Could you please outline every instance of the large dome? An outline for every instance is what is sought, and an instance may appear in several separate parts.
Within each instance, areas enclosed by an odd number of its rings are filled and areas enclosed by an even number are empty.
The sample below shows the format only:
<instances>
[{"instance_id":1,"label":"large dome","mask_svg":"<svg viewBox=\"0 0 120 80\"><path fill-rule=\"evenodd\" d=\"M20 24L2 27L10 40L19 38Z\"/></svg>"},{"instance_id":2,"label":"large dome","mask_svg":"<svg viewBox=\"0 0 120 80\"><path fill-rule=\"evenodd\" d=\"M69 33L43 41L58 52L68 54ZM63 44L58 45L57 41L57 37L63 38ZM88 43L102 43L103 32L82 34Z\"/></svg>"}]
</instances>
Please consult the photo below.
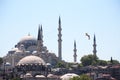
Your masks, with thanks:
<instances>
[{"instance_id":1,"label":"large dome","mask_svg":"<svg viewBox=\"0 0 120 80\"><path fill-rule=\"evenodd\" d=\"M17 65L26 65L39 64L45 65L45 63L43 59L39 57L31 55L32 56L27 56L23 58L19 61Z\"/></svg>"},{"instance_id":2,"label":"large dome","mask_svg":"<svg viewBox=\"0 0 120 80\"><path fill-rule=\"evenodd\" d=\"M29 35L22 37L20 41L20 42L29 41L36 41L36 40L33 36Z\"/></svg>"},{"instance_id":3,"label":"large dome","mask_svg":"<svg viewBox=\"0 0 120 80\"><path fill-rule=\"evenodd\" d=\"M31 46L36 46L37 44L37 39L36 39L32 36L30 35L26 35L28 36L23 36L25 37L21 38L17 45L17 47L21 47L19 46L23 45L25 49L26 49Z\"/></svg>"}]
</instances>

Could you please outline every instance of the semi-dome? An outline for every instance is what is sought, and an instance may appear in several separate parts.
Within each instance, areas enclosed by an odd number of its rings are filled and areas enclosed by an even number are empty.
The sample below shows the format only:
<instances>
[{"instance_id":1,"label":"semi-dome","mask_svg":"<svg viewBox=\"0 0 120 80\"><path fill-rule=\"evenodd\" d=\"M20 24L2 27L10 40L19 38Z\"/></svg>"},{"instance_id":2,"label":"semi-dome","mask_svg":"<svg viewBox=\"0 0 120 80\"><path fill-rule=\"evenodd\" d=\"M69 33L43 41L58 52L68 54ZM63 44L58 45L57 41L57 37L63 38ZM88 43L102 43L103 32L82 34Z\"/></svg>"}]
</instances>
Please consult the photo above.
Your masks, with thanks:
<instances>
[{"instance_id":1,"label":"semi-dome","mask_svg":"<svg viewBox=\"0 0 120 80\"><path fill-rule=\"evenodd\" d=\"M45 65L45 63L43 59L39 57L31 55L29 56L27 56L23 58L19 61L17 65L27 65L38 64Z\"/></svg>"}]
</instances>

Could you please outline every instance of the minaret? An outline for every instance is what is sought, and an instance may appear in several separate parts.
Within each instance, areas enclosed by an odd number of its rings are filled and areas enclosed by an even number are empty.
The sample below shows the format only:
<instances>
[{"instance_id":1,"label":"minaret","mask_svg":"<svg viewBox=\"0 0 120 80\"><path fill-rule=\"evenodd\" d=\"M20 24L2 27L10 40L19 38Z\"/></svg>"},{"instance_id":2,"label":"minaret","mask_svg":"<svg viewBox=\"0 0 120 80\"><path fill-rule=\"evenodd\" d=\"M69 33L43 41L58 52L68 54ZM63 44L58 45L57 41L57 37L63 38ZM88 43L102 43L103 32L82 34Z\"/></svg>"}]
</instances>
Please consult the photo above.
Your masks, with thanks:
<instances>
[{"instance_id":1,"label":"minaret","mask_svg":"<svg viewBox=\"0 0 120 80\"><path fill-rule=\"evenodd\" d=\"M77 56L76 51L77 53L76 45L76 41L74 41L74 50L73 48L74 53L73 58L74 56L74 62L77 62Z\"/></svg>"},{"instance_id":2,"label":"minaret","mask_svg":"<svg viewBox=\"0 0 120 80\"><path fill-rule=\"evenodd\" d=\"M96 53L97 53L96 46L97 46L96 43L96 38L94 33L93 45L93 55L95 56L95 60L97 56Z\"/></svg>"},{"instance_id":3,"label":"minaret","mask_svg":"<svg viewBox=\"0 0 120 80\"><path fill-rule=\"evenodd\" d=\"M62 60L62 41L61 36L62 38L61 30L62 32L61 24L61 20L59 15L58 29L58 56L59 60Z\"/></svg>"},{"instance_id":4,"label":"minaret","mask_svg":"<svg viewBox=\"0 0 120 80\"><path fill-rule=\"evenodd\" d=\"M39 26L38 32L37 45L37 50L38 52L42 52L43 43L43 39L42 30L42 24L40 29L40 24Z\"/></svg>"}]
</instances>

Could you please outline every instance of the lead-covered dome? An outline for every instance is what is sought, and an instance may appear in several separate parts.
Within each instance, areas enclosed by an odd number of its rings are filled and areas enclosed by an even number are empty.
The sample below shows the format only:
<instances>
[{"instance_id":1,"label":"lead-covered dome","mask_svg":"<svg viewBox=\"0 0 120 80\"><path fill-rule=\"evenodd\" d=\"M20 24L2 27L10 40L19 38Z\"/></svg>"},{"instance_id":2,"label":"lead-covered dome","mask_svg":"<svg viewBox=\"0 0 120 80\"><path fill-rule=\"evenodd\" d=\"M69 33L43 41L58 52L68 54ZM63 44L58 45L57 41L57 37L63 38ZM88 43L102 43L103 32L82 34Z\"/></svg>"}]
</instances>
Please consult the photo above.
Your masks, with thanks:
<instances>
[{"instance_id":1,"label":"lead-covered dome","mask_svg":"<svg viewBox=\"0 0 120 80\"><path fill-rule=\"evenodd\" d=\"M46 64L42 58L36 56L30 55L32 56L27 56L23 58L19 61L17 65L31 65L36 64L45 65Z\"/></svg>"},{"instance_id":2,"label":"lead-covered dome","mask_svg":"<svg viewBox=\"0 0 120 80\"><path fill-rule=\"evenodd\" d=\"M33 36L29 35L22 37L20 41L20 42L29 41L36 41L36 40Z\"/></svg>"},{"instance_id":3,"label":"lead-covered dome","mask_svg":"<svg viewBox=\"0 0 120 80\"><path fill-rule=\"evenodd\" d=\"M19 46L23 45L25 49L26 49L31 46L36 46L37 44L37 39L30 35L26 35L28 36L23 36L25 37L21 38L17 45L17 47L21 47Z\"/></svg>"}]
</instances>

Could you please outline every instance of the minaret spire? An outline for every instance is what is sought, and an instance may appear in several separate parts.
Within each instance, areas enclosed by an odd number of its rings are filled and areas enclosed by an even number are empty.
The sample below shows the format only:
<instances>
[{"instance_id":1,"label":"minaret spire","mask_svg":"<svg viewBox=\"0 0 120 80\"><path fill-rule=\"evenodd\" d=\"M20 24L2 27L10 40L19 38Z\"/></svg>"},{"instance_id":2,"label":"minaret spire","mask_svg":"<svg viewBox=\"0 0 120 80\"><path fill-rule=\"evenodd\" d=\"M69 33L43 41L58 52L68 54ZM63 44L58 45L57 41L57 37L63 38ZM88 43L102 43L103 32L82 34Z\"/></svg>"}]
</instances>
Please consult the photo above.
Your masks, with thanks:
<instances>
[{"instance_id":1,"label":"minaret spire","mask_svg":"<svg viewBox=\"0 0 120 80\"><path fill-rule=\"evenodd\" d=\"M59 24L61 24L61 19L59 15Z\"/></svg>"},{"instance_id":2,"label":"minaret spire","mask_svg":"<svg viewBox=\"0 0 120 80\"><path fill-rule=\"evenodd\" d=\"M58 56L59 60L62 60L62 39L61 36L62 38L61 30L62 32L61 23L61 19L59 15L58 28Z\"/></svg>"},{"instance_id":3,"label":"minaret spire","mask_svg":"<svg viewBox=\"0 0 120 80\"><path fill-rule=\"evenodd\" d=\"M96 42L96 38L94 33L93 45L93 53L95 57L96 60L97 57L96 52L97 54L96 45L97 47Z\"/></svg>"},{"instance_id":4,"label":"minaret spire","mask_svg":"<svg viewBox=\"0 0 120 80\"><path fill-rule=\"evenodd\" d=\"M76 41L74 41L74 50L73 48L74 53L73 58L74 56L74 62L77 62L77 56L76 51L77 53L76 45Z\"/></svg>"},{"instance_id":5,"label":"minaret spire","mask_svg":"<svg viewBox=\"0 0 120 80\"><path fill-rule=\"evenodd\" d=\"M43 33L42 24L41 26L41 38L43 42Z\"/></svg>"},{"instance_id":6,"label":"minaret spire","mask_svg":"<svg viewBox=\"0 0 120 80\"><path fill-rule=\"evenodd\" d=\"M42 40L41 35L40 25L39 24L38 32L38 36L37 40Z\"/></svg>"},{"instance_id":7,"label":"minaret spire","mask_svg":"<svg viewBox=\"0 0 120 80\"><path fill-rule=\"evenodd\" d=\"M37 45L37 50L38 52L42 52L43 42L43 38L42 29L42 25L40 26L39 24L38 32ZM41 27L41 28L40 29L40 27Z\"/></svg>"}]
</instances>

